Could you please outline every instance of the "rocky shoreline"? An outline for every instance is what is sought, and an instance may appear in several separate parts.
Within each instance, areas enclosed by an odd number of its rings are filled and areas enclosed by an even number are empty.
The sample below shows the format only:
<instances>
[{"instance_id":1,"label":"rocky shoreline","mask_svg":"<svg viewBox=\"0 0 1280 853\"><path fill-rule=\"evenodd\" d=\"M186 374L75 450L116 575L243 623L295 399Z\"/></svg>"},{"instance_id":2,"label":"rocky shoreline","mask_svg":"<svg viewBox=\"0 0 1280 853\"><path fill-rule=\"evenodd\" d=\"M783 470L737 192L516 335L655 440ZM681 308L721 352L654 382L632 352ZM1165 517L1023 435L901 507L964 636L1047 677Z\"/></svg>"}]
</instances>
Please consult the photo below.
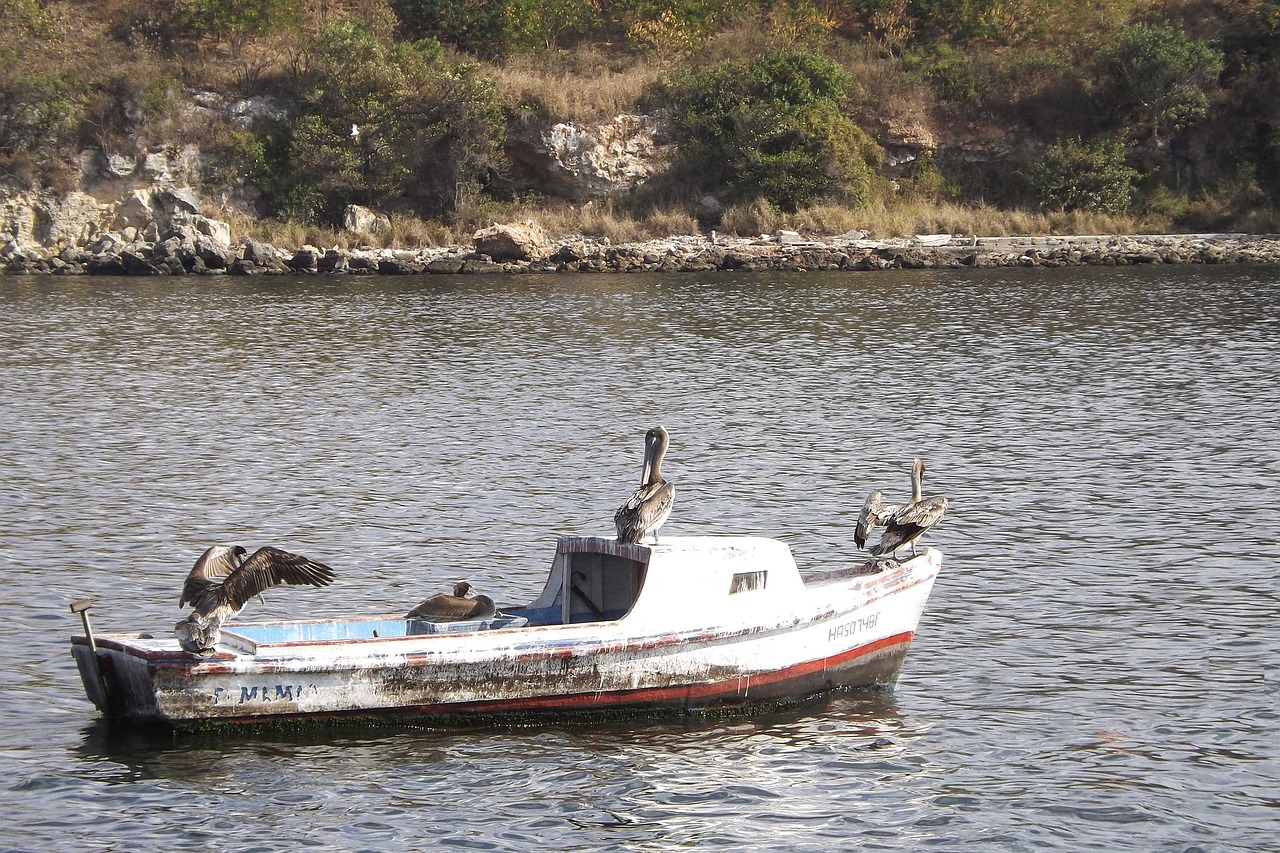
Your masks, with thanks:
<instances>
[{"instance_id":1,"label":"rocky shoreline","mask_svg":"<svg viewBox=\"0 0 1280 853\"><path fill-rule=\"evenodd\" d=\"M6 274L105 275L276 275L320 274L389 275L596 272L812 271L1176 264L1280 264L1280 235L1211 234L1173 235L995 237L928 235L875 241L862 231L821 239L786 231L753 239L717 236L681 236L641 243L612 244L607 240L579 237L547 241L534 228L498 225L477 233L472 246L413 249L278 247L251 239L232 246L225 224L198 216L175 216L163 232L153 226L147 234L126 228L120 233L102 233L79 248L22 247L0 234L0 265Z\"/></svg>"}]
</instances>

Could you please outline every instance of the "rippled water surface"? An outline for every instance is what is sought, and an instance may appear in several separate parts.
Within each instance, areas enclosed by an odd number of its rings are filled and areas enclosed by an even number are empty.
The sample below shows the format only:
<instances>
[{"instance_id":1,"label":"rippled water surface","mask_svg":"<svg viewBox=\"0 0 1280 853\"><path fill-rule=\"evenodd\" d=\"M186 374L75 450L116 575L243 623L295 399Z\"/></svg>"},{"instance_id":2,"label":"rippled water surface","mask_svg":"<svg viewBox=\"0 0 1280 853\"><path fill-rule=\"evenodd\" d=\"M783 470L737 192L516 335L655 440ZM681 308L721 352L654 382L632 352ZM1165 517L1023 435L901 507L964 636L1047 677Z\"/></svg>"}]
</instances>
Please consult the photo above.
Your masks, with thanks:
<instances>
[{"instance_id":1,"label":"rippled water surface","mask_svg":"<svg viewBox=\"0 0 1280 853\"><path fill-rule=\"evenodd\" d=\"M0 278L0 848L23 850L548 849L938 850L1267 850L1280 838L1280 273L1268 268L1151 269L801 275L132 280ZM341 580L327 591L276 589L244 614L257 619L399 610L465 576L506 603L526 601L540 589L558 533L610 533L612 512L638 480L642 432L659 421L673 434L665 471L680 491L666 534L743 533L786 539L804 569L838 566L850 559L852 518L871 487L905 497L911 456L928 460L927 490L952 497L950 516L929 538L946 560L896 693L841 696L765 717L505 729L347 728L222 736L120 735L97 723L68 653L71 599L96 594L98 630L164 630L177 619L176 596L193 559L212 542L276 543L334 565Z\"/></svg>"}]
</instances>

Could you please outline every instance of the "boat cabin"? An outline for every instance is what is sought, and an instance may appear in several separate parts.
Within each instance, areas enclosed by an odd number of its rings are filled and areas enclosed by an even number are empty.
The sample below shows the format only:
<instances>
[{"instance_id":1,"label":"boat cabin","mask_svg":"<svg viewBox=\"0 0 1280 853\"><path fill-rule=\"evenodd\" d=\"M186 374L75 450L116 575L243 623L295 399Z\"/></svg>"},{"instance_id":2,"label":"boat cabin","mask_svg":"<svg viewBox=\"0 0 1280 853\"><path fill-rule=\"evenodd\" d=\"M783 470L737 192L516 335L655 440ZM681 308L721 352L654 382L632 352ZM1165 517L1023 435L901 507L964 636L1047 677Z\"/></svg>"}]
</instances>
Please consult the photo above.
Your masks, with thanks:
<instances>
[{"instance_id":1,"label":"boat cabin","mask_svg":"<svg viewBox=\"0 0 1280 853\"><path fill-rule=\"evenodd\" d=\"M654 545L630 545L599 537L563 537L558 540L555 558L542 593L527 607L502 609L504 613L526 617L530 625L568 624L620 620L671 623L683 611L726 613L750 608L766 599L776 608L780 600L797 595L805 587L786 544L763 537L674 537Z\"/></svg>"}]
</instances>

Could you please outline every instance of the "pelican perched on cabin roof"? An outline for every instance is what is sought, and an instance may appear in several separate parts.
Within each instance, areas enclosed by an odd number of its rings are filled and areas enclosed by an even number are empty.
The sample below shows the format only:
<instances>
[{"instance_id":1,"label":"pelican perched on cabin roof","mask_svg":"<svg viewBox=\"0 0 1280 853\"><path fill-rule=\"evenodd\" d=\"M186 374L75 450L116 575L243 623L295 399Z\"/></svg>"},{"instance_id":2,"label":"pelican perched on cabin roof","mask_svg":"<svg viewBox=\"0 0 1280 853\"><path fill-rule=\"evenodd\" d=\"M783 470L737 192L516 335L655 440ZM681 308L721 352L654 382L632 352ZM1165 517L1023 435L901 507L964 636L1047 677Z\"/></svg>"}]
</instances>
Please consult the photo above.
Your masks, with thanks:
<instances>
[{"instance_id":1,"label":"pelican perched on cabin roof","mask_svg":"<svg viewBox=\"0 0 1280 853\"><path fill-rule=\"evenodd\" d=\"M912 473L912 498L910 502L897 508L891 513L887 513L881 508L882 525L885 530L879 543L869 550L875 556L892 555L901 549L909 546L914 557L916 553L915 542L941 521L948 507L949 499L943 496L922 497L922 483L925 466L923 460L917 457L913 460ZM862 518L857 528L865 535ZM868 510L864 506L864 515ZM860 534L856 530L855 537Z\"/></svg>"},{"instance_id":2,"label":"pelican perched on cabin roof","mask_svg":"<svg viewBox=\"0 0 1280 853\"><path fill-rule=\"evenodd\" d=\"M328 586L336 576L331 568L304 557L269 546L261 547L245 560L246 549L239 545L215 545L206 550L196 562L185 581L179 603L180 608L189 602L193 609L189 617L175 625L175 634L183 650L204 657L213 653L220 638L220 628L224 620L240 612L247 602L267 589L282 584Z\"/></svg>"},{"instance_id":3,"label":"pelican perched on cabin roof","mask_svg":"<svg viewBox=\"0 0 1280 853\"><path fill-rule=\"evenodd\" d=\"M662 478L661 465L669 445L669 435L662 426L656 426L646 433L641 485L616 512L614 517L618 542L629 544L640 543L647 533L652 532L656 543L658 530L669 516L673 505L675 486Z\"/></svg>"},{"instance_id":4,"label":"pelican perched on cabin roof","mask_svg":"<svg viewBox=\"0 0 1280 853\"><path fill-rule=\"evenodd\" d=\"M464 581L456 584L452 594L438 593L427 598L408 613L405 618L419 618L436 622L445 622L486 619L494 617L497 613L495 601L487 595L468 596L472 589L471 584Z\"/></svg>"}]
</instances>

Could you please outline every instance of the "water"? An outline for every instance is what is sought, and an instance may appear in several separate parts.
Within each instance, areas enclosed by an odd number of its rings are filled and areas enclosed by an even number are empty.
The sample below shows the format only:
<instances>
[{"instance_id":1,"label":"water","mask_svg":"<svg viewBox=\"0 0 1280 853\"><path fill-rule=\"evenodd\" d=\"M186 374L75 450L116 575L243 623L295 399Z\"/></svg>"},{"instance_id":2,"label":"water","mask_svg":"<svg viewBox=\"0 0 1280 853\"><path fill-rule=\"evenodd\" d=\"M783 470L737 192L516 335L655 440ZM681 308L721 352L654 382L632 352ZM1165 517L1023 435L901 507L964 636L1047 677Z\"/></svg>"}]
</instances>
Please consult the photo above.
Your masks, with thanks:
<instances>
[{"instance_id":1,"label":"water","mask_svg":"<svg viewBox=\"0 0 1280 853\"><path fill-rule=\"evenodd\" d=\"M22 850L526 849L956 850L1260 850L1280 839L1280 524L1280 274L1269 268L1146 269L794 275L112 280L9 278L0 281L0 656L0 848ZM556 534L610 532L612 512L638 480L643 431L659 421L673 434L665 474L678 485L677 507L663 534L739 533L784 538L804 568L834 568L850 558L853 517L872 486L904 498L912 455L927 458L926 491L951 496L950 516L928 539L947 559L895 694L849 694L768 717L503 729L351 728L218 737L119 735L98 724L69 658L70 600L96 594L98 630L167 630L185 572L208 543L279 544L334 565L341 580L328 590L275 590L244 614L258 619L397 611L465 577L503 602L526 602L541 588Z\"/></svg>"}]
</instances>

